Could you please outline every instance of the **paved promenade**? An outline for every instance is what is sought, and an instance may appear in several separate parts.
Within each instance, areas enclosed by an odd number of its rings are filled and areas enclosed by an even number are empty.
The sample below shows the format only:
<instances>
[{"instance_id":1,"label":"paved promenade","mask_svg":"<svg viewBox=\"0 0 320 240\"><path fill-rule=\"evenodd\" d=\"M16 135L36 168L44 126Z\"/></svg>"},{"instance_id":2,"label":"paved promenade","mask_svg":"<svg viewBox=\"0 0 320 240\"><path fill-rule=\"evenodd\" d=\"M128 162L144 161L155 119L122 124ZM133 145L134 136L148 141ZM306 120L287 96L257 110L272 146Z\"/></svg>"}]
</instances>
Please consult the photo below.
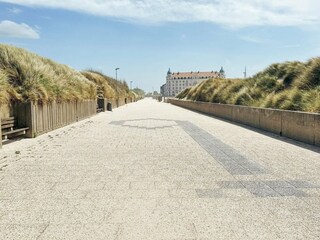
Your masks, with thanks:
<instances>
[{"instance_id":1,"label":"paved promenade","mask_svg":"<svg viewBox=\"0 0 320 240\"><path fill-rule=\"evenodd\" d=\"M26 139L5 145L0 154L0 239L39 239L43 240L58 239L91 239L95 240L124 239L132 240L139 239L227 239L272 239L320 239L320 149L264 133L251 130L247 128L150 99L146 99L117 109L112 112L101 113L94 117L46 134L34 139Z\"/></svg>"}]
</instances>

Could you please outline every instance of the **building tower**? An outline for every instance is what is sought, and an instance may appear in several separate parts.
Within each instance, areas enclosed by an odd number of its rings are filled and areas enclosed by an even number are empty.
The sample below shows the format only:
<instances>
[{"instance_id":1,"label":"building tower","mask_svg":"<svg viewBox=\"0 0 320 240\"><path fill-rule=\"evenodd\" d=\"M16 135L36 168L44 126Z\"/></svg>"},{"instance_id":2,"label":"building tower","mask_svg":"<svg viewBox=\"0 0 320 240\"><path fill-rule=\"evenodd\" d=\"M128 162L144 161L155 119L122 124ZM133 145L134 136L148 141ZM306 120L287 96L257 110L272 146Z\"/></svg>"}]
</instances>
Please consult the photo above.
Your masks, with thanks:
<instances>
[{"instance_id":1,"label":"building tower","mask_svg":"<svg viewBox=\"0 0 320 240\"><path fill-rule=\"evenodd\" d=\"M219 72L219 77L221 78L225 78L226 77L225 72L222 66Z\"/></svg>"},{"instance_id":2,"label":"building tower","mask_svg":"<svg viewBox=\"0 0 320 240\"><path fill-rule=\"evenodd\" d=\"M170 91L169 86L170 88L170 82L172 78L172 74L171 69L170 67L167 73L166 80L166 84L164 84L163 88L164 96L168 96L170 95Z\"/></svg>"}]
</instances>

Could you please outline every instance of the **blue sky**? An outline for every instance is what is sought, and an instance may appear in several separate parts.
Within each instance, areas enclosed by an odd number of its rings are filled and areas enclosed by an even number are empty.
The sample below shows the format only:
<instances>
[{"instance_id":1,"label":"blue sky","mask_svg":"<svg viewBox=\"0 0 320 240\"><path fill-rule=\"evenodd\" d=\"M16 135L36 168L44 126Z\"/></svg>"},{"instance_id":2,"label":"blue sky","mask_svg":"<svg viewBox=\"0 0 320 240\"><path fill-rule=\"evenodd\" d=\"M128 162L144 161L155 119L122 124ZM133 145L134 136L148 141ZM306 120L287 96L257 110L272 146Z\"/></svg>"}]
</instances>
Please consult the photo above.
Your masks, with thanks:
<instances>
[{"instance_id":1,"label":"blue sky","mask_svg":"<svg viewBox=\"0 0 320 240\"><path fill-rule=\"evenodd\" d=\"M259 0L113 0L10 0L0 1L0 42L21 47L79 70L91 68L102 71L106 74L115 77L115 68L119 67L119 78L148 91L157 90L165 81L166 73L169 67L174 71L196 71L219 70L222 65L228 77L243 77L244 66L247 66L248 74L252 75L274 62L299 60L304 61L320 55L320 2L316 0Z\"/></svg>"}]
</instances>

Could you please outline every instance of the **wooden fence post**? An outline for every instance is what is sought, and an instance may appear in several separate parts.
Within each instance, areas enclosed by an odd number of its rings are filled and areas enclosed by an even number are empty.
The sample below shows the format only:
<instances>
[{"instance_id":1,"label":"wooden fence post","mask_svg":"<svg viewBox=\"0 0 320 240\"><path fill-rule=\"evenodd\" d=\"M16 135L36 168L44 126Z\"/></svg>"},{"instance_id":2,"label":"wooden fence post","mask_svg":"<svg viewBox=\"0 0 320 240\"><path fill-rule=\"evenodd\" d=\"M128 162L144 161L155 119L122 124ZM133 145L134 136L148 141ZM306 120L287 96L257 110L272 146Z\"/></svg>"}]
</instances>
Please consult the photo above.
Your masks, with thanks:
<instances>
[{"instance_id":1,"label":"wooden fence post","mask_svg":"<svg viewBox=\"0 0 320 240\"><path fill-rule=\"evenodd\" d=\"M2 131L1 127L0 128L0 134L1 138L0 145L0 150L2 147ZM0 126L1 126L1 116L0 118Z\"/></svg>"},{"instance_id":2,"label":"wooden fence post","mask_svg":"<svg viewBox=\"0 0 320 240\"><path fill-rule=\"evenodd\" d=\"M36 129L36 124L35 107L36 107L34 103L30 102L29 102L25 104L25 123L28 128L29 126L29 129L26 136L30 138L32 138L36 137L37 132Z\"/></svg>"}]
</instances>

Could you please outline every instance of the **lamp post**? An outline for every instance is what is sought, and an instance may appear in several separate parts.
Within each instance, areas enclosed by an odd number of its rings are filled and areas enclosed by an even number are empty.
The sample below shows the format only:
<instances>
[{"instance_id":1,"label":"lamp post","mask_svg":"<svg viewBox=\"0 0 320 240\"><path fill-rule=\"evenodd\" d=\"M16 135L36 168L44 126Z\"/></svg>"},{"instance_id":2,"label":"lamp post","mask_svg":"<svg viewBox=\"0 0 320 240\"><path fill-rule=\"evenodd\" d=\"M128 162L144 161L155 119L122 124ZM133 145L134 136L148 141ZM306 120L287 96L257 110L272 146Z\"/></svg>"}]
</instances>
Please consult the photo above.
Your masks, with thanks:
<instances>
[{"instance_id":1,"label":"lamp post","mask_svg":"<svg viewBox=\"0 0 320 240\"><path fill-rule=\"evenodd\" d=\"M119 102L118 98L119 100L118 86L118 82L117 82L116 83L116 88L117 102L117 107L119 107L119 103L118 100ZM116 81L117 81L117 74L119 69L121 69L117 67L115 70L116 72Z\"/></svg>"},{"instance_id":2,"label":"lamp post","mask_svg":"<svg viewBox=\"0 0 320 240\"><path fill-rule=\"evenodd\" d=\"M120 68L117 68L115 69L116 73L116 81L117 79L117 73Z\"/></svg>"},{"instance_id":3,"label":"lamp post","mask_svg":"<svg viewBox=\"0 0 320 240\"><path fill-rule=\"evenodd\" d=\"M132 91L132 85L133 81L130 81L130 88Z\"/></svg>"}]
</instances>

